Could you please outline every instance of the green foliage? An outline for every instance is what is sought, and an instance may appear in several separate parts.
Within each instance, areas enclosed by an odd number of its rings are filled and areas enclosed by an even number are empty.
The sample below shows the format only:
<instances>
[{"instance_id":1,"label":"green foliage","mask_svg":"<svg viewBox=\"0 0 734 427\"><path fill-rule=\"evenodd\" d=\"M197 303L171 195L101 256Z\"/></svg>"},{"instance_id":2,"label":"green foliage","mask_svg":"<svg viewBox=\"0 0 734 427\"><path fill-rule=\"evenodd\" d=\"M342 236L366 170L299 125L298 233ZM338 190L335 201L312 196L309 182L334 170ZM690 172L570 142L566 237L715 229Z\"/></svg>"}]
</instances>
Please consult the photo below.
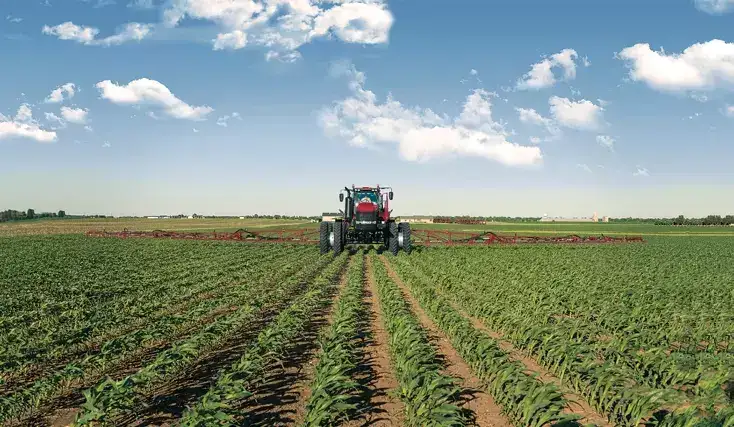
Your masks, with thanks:
<instances>
[{"instance_id":1,"label":"green foliage","mask_svg":"<svg viewBox=\"0 0 734 427\"><path fill-rule=\"evenodd\" d=\"M390 355L400 388L396 391L397 395L405 404L407 426L464 426L467 421L464 413L456 404L459 398L460 389L456 384L454 378L445 375L440 372L442 368L424 330L399 289L388 276L384 266L376 259L373 266L380 304L389 338Z\"/></svg>"},{"instance_id":2,"label":"green foliage","mask_svg":"<svg viewBox=\"0 0 734 427\"><path fill-rule=\"evenodd\" d=\"M359 384L353 380L353 376L361 359L359 344L361 337L361 330L366 314L365 307L363 303L364 287L363 279L364 255L360 254L355 257L348 270L347 284L336 305L331 326L322 333L319 340L321 350L311 386L311 395L306 406L305 426L313 426L336 425L342 421L347 420L359 409L355 401L355 395L359 390Z\"/></svg>"}]
</instances>

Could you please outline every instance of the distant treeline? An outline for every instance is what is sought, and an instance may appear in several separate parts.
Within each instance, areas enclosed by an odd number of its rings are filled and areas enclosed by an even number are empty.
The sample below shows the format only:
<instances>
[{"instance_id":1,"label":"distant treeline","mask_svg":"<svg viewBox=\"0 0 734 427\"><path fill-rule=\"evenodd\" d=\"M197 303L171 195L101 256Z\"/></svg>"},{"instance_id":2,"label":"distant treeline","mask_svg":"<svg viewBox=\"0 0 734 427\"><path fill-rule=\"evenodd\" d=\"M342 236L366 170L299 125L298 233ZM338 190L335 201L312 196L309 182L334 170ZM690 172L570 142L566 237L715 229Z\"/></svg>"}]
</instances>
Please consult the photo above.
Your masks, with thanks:
<instances>
[{"instance_id":1,"label":"distant treeline","mask_svg":"<svg viewBox=\"0 0 734 427\"><path fill-rule=\"evenodd\" d=\"M44 212L36 213L34 209L29 209L25 211L10 210L0 211L0 222L12 221L21 220L28 220L44 218L63 218L67 217L67 216L64 210L60 210L57 212Z\"/></svg>"}]
</instances>

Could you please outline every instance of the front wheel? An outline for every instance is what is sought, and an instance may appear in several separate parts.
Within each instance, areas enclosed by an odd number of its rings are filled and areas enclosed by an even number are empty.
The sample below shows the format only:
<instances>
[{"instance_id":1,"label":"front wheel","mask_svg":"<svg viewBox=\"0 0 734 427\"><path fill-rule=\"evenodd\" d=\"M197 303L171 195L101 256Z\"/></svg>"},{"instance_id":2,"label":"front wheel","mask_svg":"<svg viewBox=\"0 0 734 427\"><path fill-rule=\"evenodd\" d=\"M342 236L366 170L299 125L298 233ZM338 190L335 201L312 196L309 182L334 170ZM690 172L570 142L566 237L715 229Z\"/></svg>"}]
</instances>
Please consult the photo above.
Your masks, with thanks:
<instances>
[{"instance_id":1,"label":"front wheel","mask_svg":"<svg viewBox=\"0 0 734 427\"><path fill-rule=\"evenodd\" d=\"M322 255L328 253L330 246L330 241L329 223L321 221L319 231L320 241L319 239L320 252Z\"/></svg>"},{"instance_id":2,"label":"front wheel","mask_svg":"<svg viewBox=\"0 0 734 427\"><path fill-rule=\"evenodd\" d=\"M345 227L342 226L342 222L336 222L333 227L334 242L333 247L335 255L340 255L344 248L345 238Z\"/></svg>"}]
</instances>

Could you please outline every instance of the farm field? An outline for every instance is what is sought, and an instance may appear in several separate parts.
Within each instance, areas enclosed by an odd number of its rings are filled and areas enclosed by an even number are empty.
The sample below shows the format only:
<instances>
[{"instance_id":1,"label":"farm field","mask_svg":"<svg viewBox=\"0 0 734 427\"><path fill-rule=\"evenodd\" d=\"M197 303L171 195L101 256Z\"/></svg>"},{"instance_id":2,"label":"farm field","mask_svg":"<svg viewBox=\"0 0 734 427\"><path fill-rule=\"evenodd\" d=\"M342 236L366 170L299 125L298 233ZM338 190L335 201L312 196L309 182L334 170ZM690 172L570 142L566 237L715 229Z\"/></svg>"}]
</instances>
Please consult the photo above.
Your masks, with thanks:
<instances>
[{"instance_id":1,"label":"farm field","mask_svg":"<svg viewBox=\"0 0 734 427\"><path fill-rule=\"evenodd\" d=\"M33 235L0 238L0 421L5 426L48 425L278 425L539 426L544 425L653 426L734 426L734 238L718 236L651 236L645 244L576 246L561 245L422 248L395 256L371 250L321 256L316 246L156 239L108 239L69 235Z\"/></svg>"},{"instance_id":2,"label":"farm field","mask_svg":"<svg viewBox=\"0 0 734 427\"><path fill-rule=\"evenodd\" d=\"M291 220L257 219L252 218L244 219L219 218L193 219L102 218L98 219L53 219L0 223L0 237L7 236L62 234L82 234L91 229L118 231L125 229L141 231L163 230L172 231L226 231L231 232L241 228L256 230L274 227L283 228L310 228L317 229L318 224ZM412 224L414 228L425 229L467 231L493 231L498 233L539 234L572 234L587 235L592 234L653 236L657 235L676 236L734 236L734 227L716 226L707 227L697 226L658 226L650 224L606 223L552 223L535 222L531 223L495 223L484 225L442 224Z\"/></svg>"}]
</instances>

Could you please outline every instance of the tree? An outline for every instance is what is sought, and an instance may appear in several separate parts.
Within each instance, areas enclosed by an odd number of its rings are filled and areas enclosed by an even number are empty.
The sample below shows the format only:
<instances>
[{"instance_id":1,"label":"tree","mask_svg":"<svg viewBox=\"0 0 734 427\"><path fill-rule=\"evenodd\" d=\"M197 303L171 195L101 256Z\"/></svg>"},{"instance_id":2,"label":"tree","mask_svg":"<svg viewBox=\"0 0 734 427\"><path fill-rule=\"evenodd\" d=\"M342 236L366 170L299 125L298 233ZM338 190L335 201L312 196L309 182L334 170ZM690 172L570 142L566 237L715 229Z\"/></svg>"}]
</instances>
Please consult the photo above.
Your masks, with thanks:
<instances>
[{"instance_id":1,"label":"tree","mask_svg":"<svg viewBox=\"0 0 734 427\"><path fill-rule=\"evenodd\" d=\"M26 214L26 218L28 219L32 219L35 218L35 211L32 209L28 209Z\"/></svg>"},{"instance_id":2,"label":"tree","mask_svg":"<svg viewBox=\"0 0 734 427\"><path fill-rule=\"evenodd\" d=\"M61 218L65 217L66 214L64 210L59 210L57 215L60 219Z\"/></svg>"}]
</instances>

